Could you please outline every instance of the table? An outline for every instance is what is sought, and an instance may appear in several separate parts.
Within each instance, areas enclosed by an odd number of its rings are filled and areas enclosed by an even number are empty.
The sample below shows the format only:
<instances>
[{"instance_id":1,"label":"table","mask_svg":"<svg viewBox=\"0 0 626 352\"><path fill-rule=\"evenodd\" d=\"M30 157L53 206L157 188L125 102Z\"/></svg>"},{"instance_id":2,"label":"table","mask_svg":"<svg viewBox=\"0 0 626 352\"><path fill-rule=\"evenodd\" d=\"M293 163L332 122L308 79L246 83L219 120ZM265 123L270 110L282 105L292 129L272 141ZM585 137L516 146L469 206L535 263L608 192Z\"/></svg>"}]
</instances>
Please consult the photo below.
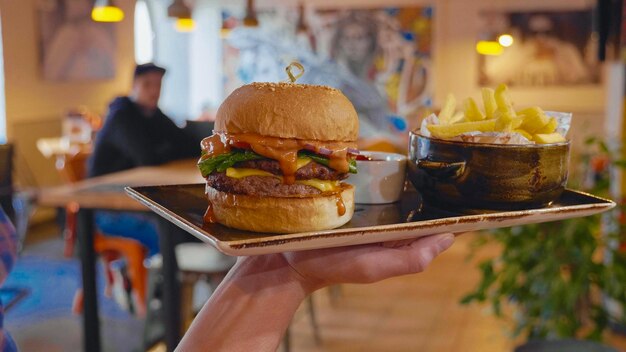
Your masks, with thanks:
<instances>
[{"instance_id":1,"label":"table","mask_svg":"<svg viewBox=\"0 0 626 352\"><path fill-rule=\"evenodd\" d=\"M84 297L83 334L84 338L83 345L86 352L97 352L101 350L99 321L97 301L95 258L93 242L93 210L139 211L149 211L146 207L127 196L124 190L125 186L180 184L201 183L205 182L196 168L196 160L182 160L158 166L142 167L115 173L41 191L38 198L38 204L42 206L63 207L70 202L76 202L80 207L77 230L81 262ZM180 289L177 277L178 271L174 249L176 245L190 237L182 230L165 220L160 218L159 225L160 248L163 259L163 273L164 281L163 304L166 332L165 340L168 350L174 350L180 339L180 313L179 309Z\"/></svg>"}]
</instances>

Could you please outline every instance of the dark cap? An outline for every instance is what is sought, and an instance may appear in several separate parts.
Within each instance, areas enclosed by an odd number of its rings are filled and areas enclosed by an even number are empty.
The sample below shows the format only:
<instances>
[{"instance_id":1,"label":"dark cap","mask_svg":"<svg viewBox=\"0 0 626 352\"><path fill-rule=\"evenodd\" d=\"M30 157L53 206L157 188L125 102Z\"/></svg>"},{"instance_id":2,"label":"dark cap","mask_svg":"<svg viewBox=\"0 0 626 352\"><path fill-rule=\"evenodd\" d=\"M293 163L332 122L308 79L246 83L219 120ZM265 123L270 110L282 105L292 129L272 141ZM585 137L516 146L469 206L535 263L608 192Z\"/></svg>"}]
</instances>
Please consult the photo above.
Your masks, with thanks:
<instances>
[{"instance_id":1,"label":"dark cap","mask_svg":"<svg viewBox=\"0 0 626 352\"><path fill-rule=\"evenodd\" d=\"M136 66L134 73L134 78L136 78L142 75L153 72L158 72L162 74L162 75L165 74L166 70L165 68L158 66L153 63L148 63L144 64L141 64Z\"/></svg>"}]
</instances>

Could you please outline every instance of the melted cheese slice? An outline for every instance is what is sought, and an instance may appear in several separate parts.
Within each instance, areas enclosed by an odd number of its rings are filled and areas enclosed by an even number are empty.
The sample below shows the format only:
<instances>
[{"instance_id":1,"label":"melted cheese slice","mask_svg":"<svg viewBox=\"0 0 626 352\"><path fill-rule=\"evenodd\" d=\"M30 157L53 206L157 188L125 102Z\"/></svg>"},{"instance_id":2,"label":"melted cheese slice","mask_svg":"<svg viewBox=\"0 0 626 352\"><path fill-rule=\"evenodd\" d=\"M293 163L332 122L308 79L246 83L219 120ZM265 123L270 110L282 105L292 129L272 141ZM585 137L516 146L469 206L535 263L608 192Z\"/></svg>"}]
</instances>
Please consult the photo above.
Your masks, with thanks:
<instances>
[{"instance_id":1,"label":"melted cheese slice","mask_svg":"<svg viewBox=\"0 0 626 352\"><path fill-rule=\"evenodd\" d=\"M339 181L324 180L316 179L309 179L307 180L296 180L295 183L300 184L307 185L318 189L323 192L329 192L334 191L339 188Z\"/></svg>"},{"instance_id":2,"label":"melted cheese slice","mask_svg":"<svg viewBox=\"0 0 626 352\"><path fill-rule=\"evenodd\" d=\"M226 176L237 179L239 179L250 176L265 176L274 177L282 179L282 176L275 175L269 172L257 169L249 168L231 168L226 168Z\"/></svg>"},{"instance_id":3,"label":"melted cheese slice","mask_svg":"<svg viewBox=\"0 0 626 352\"><path fill-rule=\"evenodd\" d=\"M250 176L259 176L274 177L282 180L282 177L262 170L249 168L227 168L226 172L226 176L237 179L239 179ZM312 179L306 180L296 180L295 183L310 186L315 188L323 192L331 192L337 190L341 186L339 181L328 180ZM309 163L307 162L305 165Z\"/></svg>"},{"instance_id":4,"label":"melted cheese slice","mask_svg":"<svg viewBox=\"0 0 626 352\"><path fill-rule=\"evenodd\" d=\"M307 157L298 157L297 159L296 170L298 170L303 167L309 164L309 163L313 160Z\"/></svg>"}]
</instances>

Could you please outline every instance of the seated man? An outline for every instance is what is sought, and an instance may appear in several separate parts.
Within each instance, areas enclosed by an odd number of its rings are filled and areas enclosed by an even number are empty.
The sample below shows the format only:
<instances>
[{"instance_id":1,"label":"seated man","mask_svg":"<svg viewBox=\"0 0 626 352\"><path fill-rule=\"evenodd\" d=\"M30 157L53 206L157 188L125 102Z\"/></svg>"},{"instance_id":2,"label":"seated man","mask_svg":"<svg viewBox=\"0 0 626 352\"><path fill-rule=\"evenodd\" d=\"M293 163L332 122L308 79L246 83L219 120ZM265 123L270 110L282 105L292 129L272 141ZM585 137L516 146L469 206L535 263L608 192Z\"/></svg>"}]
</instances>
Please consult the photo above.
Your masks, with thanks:
<instances>
[{"instance_id":1,"label":"seated man","mask_svg":"<svg viewBox=\"0 0 626 352\"><path fill-rule=\"evenodd\" d=\"M129 169L141 166L156 165L183 158L198 157L200 148L158 108L162 81L166 70L153 64L145 64L136 66L131 95L127 97L118 97L110 104L108 113L103 126L96 136L93 153L88 163L88 178ZM141 242L149 249L150 255L158 253L158 240L156 226L149 216L141 214L106 212L98 212L95 217L98 227L106 234L132 238Z\"/></svg>"}]
</instances>

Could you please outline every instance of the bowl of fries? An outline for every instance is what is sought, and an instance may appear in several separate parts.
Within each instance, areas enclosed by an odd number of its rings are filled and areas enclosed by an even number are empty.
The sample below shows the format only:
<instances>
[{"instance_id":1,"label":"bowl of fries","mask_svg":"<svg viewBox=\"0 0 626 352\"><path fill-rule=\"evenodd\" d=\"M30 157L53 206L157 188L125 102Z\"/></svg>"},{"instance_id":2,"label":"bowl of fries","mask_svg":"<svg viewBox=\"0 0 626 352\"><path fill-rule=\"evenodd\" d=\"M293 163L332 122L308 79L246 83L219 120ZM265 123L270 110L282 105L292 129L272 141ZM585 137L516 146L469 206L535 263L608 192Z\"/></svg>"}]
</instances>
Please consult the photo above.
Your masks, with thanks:
<instances>
[{"instance_id":1,"label":"bowl of fries","mask_svg":"<svg viewBox=\"0 0 626 352\"><path fill-rule=\"evenodd\" d=\"M494 90L487 88L482 89L484 111L480 110L473 98L464 100L462 112L456 112L456 100L450 95L438 116L432 115L425 119L420 129L410 132L408 174L410 180L428 203L445 207L488 210L509 209L520 209L539 206L547 206L561 195L567 182L570 143L566 136L571 120L571 114L544 112L539 106L518 110L514 109L504 84Z\"/></svg>"}]
</instances>

